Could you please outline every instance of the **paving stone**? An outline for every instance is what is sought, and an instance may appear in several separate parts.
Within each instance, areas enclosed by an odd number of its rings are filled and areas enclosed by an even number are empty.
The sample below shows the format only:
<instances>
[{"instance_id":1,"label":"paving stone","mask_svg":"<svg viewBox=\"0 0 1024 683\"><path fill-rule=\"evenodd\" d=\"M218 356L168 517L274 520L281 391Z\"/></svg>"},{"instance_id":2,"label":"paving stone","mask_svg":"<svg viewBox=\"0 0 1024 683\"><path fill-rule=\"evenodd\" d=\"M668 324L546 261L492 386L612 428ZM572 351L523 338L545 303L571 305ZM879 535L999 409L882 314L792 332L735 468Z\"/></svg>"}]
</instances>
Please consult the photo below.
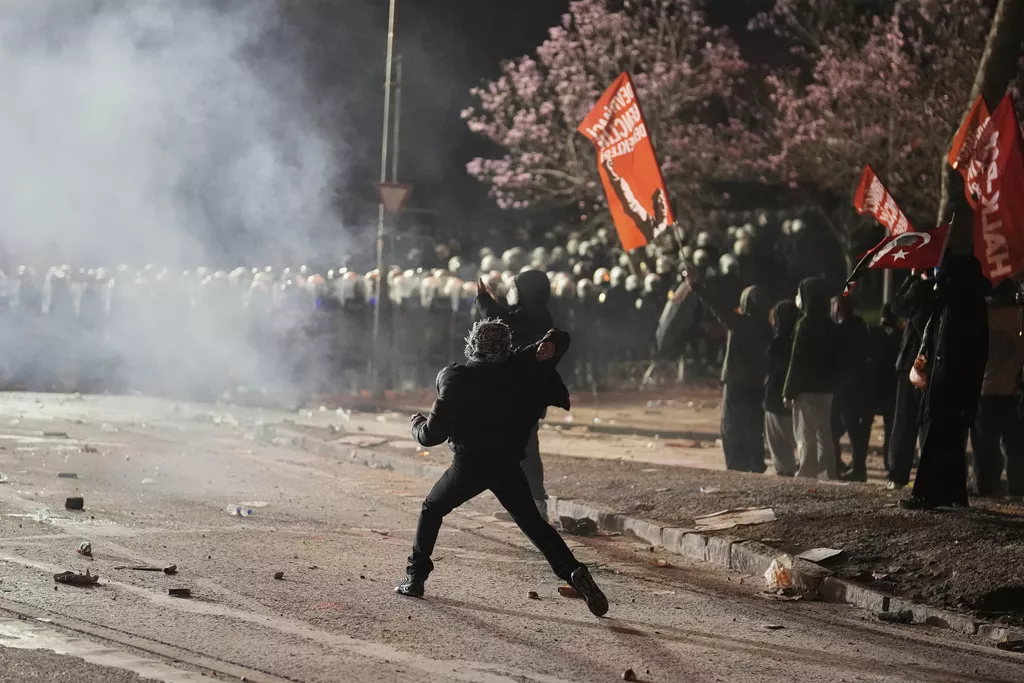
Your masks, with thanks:
<instances>
[{"instance_id":1,"label":"paving stone","mask_svg":"<svg viewBox=\"0 0 1024 683\"><path fill-rule=\"evenodd\" d=\"M731 546L739 540L735 538L723 536L710 536L707 543L708 561L716 565L727 568L731 568Z\"/></svg>"},{"instance_id":2,"label":"paving stone","mask_svg":"<svg viewBox=\"0 0 1024 683\"><path fill-rule=\"evenodd\" d=\"M746 541L733 544L730 549L730 568L758 577L763 577L775 557L784 554L761 543L754 541Z\"/></svg>"},{"instance_id":3,"label":"paving stone","mask_svg":"<svg viewBox=\"0 0 1024 683\"><path fill-rule=\"evenodd\" d=\"M709 561L708 541L708 537L702 534L696 533L688 533L684 535L683 544L683 555L689 558L707 562Z\"/></svg>"},{"instance_id":4,"label":"paving stone","mask_svg":"<svg viewBox=\"0 0 1024 683\"><path fill-rule=\"evenodd\" d=\"M833 576L823 577L818 592L823 599L833 602L848 603L875 612L899 611L892 607L890 597L860 585Z\"/></svg>"},{"instance_id":5,"label":"paving stone","mask_svg":"<svg viewBox=\"0 0 1024 683\"><path fill-rule=\"evenodd\" d=\"M630 517L623 517L623 524L624 532L631 534L657 547L662 547L662 527L650 522Z\"/></svg>"}]
</instances>

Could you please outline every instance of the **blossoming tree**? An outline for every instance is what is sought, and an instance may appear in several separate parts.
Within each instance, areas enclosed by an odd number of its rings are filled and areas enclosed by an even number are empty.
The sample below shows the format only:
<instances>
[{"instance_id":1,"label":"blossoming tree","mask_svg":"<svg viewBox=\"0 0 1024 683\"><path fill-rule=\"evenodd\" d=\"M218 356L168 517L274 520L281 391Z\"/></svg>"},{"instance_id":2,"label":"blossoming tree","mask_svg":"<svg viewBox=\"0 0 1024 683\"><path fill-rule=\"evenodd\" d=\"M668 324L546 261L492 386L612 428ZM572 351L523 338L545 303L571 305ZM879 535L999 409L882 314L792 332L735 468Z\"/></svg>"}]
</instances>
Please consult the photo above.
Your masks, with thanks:
<instances>
[{"instance_id":1,"label":"blossoming tree","mask_svg":"<svg viewBox=\"0 0 1024 683\"><path fill-rule=\"evenodd\" d=\"M749 67L725 29L708 25L703 0L629 0L613 10L605 0L573 0L560 25L553 27L535 54L504 62L500 78L472 90L476 104L462 113L470 129L494 142L501 153L493 158L476 158L467 165L468 172L489 186L491 194L502 208L574 208L583 220L605 205L591 144L575 130L604 89L624 70L632 75L671 196L684 220L699 205L715 201L707 181L750 174L766 159L761 138L747 125L749 111L739 99Z\"/></svg>"}]
</instances>

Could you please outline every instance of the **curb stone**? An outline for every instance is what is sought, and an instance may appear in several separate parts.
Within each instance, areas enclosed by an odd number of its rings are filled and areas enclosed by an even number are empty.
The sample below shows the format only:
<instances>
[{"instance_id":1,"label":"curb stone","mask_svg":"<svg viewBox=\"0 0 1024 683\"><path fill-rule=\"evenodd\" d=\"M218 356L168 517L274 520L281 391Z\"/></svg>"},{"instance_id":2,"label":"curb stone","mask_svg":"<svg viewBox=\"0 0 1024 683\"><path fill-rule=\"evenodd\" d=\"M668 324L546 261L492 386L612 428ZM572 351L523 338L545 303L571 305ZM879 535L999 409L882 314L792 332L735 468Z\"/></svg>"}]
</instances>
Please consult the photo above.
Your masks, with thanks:
<instances>
[{"instance_id":1,"label":"curb stone","mask_svg":"<svg viewBox=\"0 0 1024 683\"><path fill-rule=\"evenodd\" d=\"M758 542L727 536L710 536L687 529L661 526L654 522L612 512L582 501L561 499L549 494L547 507L550 520L567 517L577 520L588 518L595 522L600 531L629 534L655 547L692 559L758 576L762 576L773 560L785 557L785 553ZM910 611L913 624L924 624L969 635L976 635L995 641L1024 640L1024 629L1011 628L975 619L969 615L920 604L887 595L862 585L836 577L827 568L799 558L792 558L794 586L800 591L829 602L848 604L877 613ZM345 444L337 444L264 426L259 436L276 445L293 447L312 453L378 469L386 469L407 475L430 479L439 477L448 468L434 464L412 461L408 457L377 453Z\"/></svg>"}]
</instances>

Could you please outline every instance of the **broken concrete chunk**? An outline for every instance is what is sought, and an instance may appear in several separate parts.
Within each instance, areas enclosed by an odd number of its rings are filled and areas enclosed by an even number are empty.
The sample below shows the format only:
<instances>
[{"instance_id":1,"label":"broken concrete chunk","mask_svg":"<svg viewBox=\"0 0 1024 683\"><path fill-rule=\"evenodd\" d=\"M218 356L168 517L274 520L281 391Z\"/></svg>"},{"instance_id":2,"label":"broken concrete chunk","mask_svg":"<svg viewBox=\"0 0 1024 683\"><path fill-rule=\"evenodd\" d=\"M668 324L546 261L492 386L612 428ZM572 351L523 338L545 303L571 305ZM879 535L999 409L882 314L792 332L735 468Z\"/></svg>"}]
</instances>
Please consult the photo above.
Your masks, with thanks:
<instances>
[{"instance_id":1,"label":"broken concrete chunk","mask_svg":"<svg viewBox=\"0 0 1024 683\"><path fill-rule=\"evenodd\" d=\"M55 582L69 585L80 586L92 586L97 584L100 575L91 575L88 569L83 575L71 570L53 575Z\"/></svg>"},{"instance_id":2,"label":"broken concrete chunk","mask_svg":"<svg viewBox=\"0 0 1024 683\"><path fill-rule=\"evenodd\" d=\"M636 675L634 671L630 668L625 670L622 674L622 680L627 681L632 681L634 682L638 680Z\"/></svg>"},{"instance_id":3,"label":"broken concrete chunk","mask_svg":"<svg viewBox=\"0 0 1024 683\"><path fill-rule=\"evenodd\" d=\"M80 511L84 509L84 498L79 496L75 497L67 497L65 504L65 509L75 511Z\"/></svg>"},{"instance_id":4,"label":"broken concrete chunk","mask_svg":"<svg viewBox=\"0 0 1024 683\"><path fill-rule=\"evenodd\" d=\"M174 597L191 597L191 592L189 588L169 588L168 591L168 595Z\"/></svg>"},{"instance_id":5,"label":"broken concrete chunk","mask_svg":"<svg viewBox=\"0 0 1024 683\"><path fill-rule=\"evenodd\" d=\"M562 516L558 519L564 531L572 535L581 536L595 536L598 530L596 522L589 518L576 519L568 516Z\"/></svg>"},{"instance_id":6,"label":"broken concrete chunk","mask_svg":"<svg viewBox=\"0 0 1024 683\"><path fill-rule=\"evenodd\" d=\"M92 549L90 541L81 543L76 552L84 556L88 557L92 557Z\"/></svg>"},{"instance_id":7,"label":"broken concrete chunk","mask_svg":"<svg viewBox=\"0 0 1024 683\"><path fill-rule=\"evenodd\" d=\"M539 595L537 591L532 591L532 590L528 592L528 598L532 600L538 600L540 599Z\"/></svg>"}]
</instances>

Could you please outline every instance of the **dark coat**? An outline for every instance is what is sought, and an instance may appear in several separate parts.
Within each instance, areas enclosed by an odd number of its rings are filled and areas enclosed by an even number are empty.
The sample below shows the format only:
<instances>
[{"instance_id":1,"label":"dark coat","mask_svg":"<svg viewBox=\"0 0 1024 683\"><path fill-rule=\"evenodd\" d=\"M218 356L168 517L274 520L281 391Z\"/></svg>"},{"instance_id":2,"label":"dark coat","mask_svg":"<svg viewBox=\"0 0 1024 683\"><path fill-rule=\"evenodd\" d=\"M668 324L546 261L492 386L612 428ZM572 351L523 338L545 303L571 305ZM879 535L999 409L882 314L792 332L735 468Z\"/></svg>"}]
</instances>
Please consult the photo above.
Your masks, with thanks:
<instances>
[{"instance_id":1,"label":"dark coat","mask_svg":"<svg viewBox=\"0 0 1024 683\"><path fill-rule=\"evenodd\" d=\"M772 310L773 337L766 352L766 367L764 406L766 411L780 415L791 415L792 411L785 408L783 400L783 390L790 363L793 344L793 335L799 314L799 310L791 299L779 302Z\"/></svg>"},{"instance_id":2,"label":"dark coat","mask_svg":"<svg viewBox=\"0 0 1024 683\"><path fill-rule=\"evenodd\" d=\"M694 290L716 318L728 329L727 348L721 376L722 383L758 387L763 387L766 369L765 352L771 340L771 328L759 289L756 285L745 288L740 295L739 306L734 310L714 300L702 285L694 284Z\"/></svg>"},{"instance_id":3,"label":"dark coat","mask_svg":"<svg viewBox=\"0 0 1024 683\"><path fill-rule=\"evenodd\" d=\"M802 313L795 327L792 354L783 392L785 398L793 399L803 394L833 394L837 387L841 362L836 326L830 315L830 297L826 289L826 282L821 278L806 278L799 284L799 291L802 302Z\"/></svg>"},{"instance_id":4,"label":"dark coat","mask_svg":"<svg viewBox=\"0 0 1024 683\"><path fill-rule=\"evenodd\" d=\"M521 346L538 342L553 325L553 320L547 307L550 297L550 282L542 271L529 270L519 274L515 278L519 299L515 305L509 306L495 300L485 291L479 292L476 299L476 306L482 318L497 318L506 323L512 330L513 346Z\"/></svg>"},{"instance_id":5,"label":"dark coat","mask_svg":"<svg viewBox=\"0 0 1024 683\"><path fill-rule=\"evenodd\" d=\"M956 424L966 430L974 423L989 353L988 310L984 299L990 288L988 280L983 277L979 261L972 256L961 255L951 258L936 280L937 287L932 316L932 335L927 344L929 361L927 385L922 416L925 428L934 421Z\"/></svg>"},{"instance_id":6,"label":"dark coat","mask_svg":"<svg viewBox=\"0 0 1024 683\"><path fill-rule=\"evenodd\" d=\"M906 321L896 361L896 370L900 372L909 372L919 353L925 326L932 311L931 302L933 297L934 281L922 280L918 277L910 276L902 283L893 300L893 313Z\"/></svg>"},{"instance_id":7,"label":"dark coat","mask_svg":"<svg viewBox=\"0 0 1024 683\"><path fill-rule=\"evenodd\" d=\"M874 389L869 372L870 352L868 328L863 319L857 315L849 315L836 325L840 363L838 369L837 390L856 404L869 400Z\"/></svg>"},{"instance_id":8,"label":"dark coat","mask_svg":"<svg viewBox=\"0 0 1024 683\"><path fill-rule=\"evenodd\" d=\"M901 345L901 337L897 330L888 331L883 325L870 326L868 331L869 363L868 373L873 389L871 396L873 409L880 415L891 409L895 399L898 375L896 368Z\"/></svg>"},{"instance_id":9,"label":"dark coat","mask_svg":"<svg viewBox=\"0 0 1024 683\"><path fill-rule=\"evenodd\" d=\"M523 460L532 430L548 406L556 406L568 410L570 406L569 394L555 367L569 347L569 334L553 329L543 340L554 341L557 353L550 361L538 362L535 356L539 343L517 349L506 361L499 363L468 362L464 365L452 364L442 369L437 378L438 395L427 418L413 423L412 435L423 446L435 446L447 440L456 460L478 463L492 461L496 463Z\"/></svg>"}]
</instances>

